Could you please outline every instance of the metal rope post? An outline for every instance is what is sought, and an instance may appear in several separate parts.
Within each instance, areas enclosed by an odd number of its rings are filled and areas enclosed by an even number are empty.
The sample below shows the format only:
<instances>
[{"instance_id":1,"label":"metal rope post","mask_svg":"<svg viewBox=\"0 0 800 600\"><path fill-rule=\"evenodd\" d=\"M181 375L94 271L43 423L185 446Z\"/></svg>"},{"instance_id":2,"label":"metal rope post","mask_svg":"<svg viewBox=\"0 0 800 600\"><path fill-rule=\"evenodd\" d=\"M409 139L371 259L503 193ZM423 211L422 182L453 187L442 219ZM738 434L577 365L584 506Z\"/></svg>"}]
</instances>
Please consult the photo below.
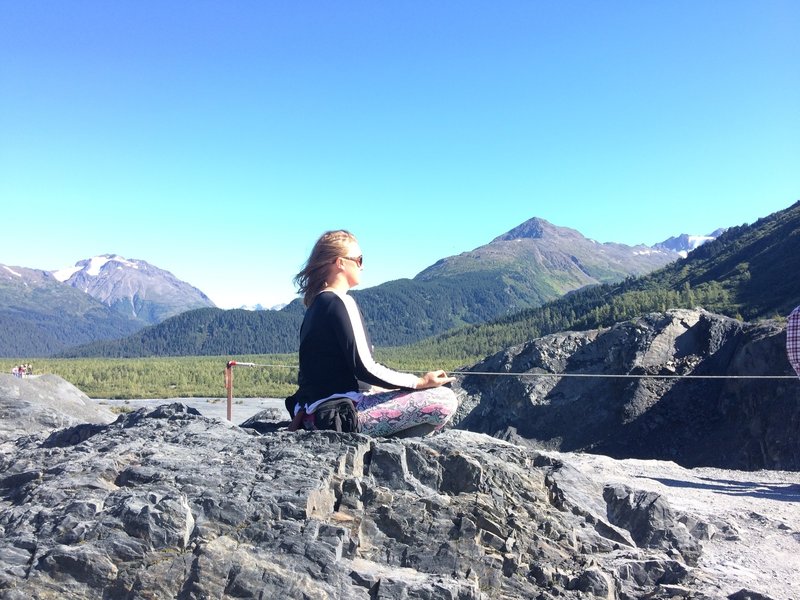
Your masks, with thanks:
<instances>
[{"instance_id":1,"label":"metal rope post","mask_svg":"<svg viewBox=\"0 0 800 600\"><path fill-rule=\"evenodd\" d=\"M232 410L233 388L233 367L237 362L232 360L227 363L225 371L225 386L227 394L227 417L228 421L232 421Z\"/></svg>"},{"instance_id":2,"label":"metal rope post","mask_svg":"<svg viewBox=\"0 0 800 600\"><path fill-rule=\"evenodd\" d=\"M250 362L239 362L235 360L231 360L226 364L225 375L225 386L227 394L227 420L232 421L233 386L233 366L258 367L267 367L273 365L262 365Z\"/></svg>"}]
</instances>

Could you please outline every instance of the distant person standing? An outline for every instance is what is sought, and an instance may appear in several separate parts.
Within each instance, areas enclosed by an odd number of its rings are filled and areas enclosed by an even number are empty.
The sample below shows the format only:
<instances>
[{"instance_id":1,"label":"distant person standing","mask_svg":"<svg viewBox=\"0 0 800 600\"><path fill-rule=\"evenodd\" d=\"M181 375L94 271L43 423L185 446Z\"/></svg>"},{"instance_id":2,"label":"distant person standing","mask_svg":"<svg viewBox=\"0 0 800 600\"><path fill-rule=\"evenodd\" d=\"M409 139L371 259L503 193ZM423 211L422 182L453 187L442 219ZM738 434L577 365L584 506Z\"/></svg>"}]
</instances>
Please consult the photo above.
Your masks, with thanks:
<instances>
[{"instance_id":1,"label":"distant person standing","mask_svg":"<svg viewBox=\"0 0 800 600\"><path fill-rule=\"evenodd\" d=\"M800 376L800 306L797 306L788 317L786 346L788 358L798 376Z\"/></svg>"}]
</instances>

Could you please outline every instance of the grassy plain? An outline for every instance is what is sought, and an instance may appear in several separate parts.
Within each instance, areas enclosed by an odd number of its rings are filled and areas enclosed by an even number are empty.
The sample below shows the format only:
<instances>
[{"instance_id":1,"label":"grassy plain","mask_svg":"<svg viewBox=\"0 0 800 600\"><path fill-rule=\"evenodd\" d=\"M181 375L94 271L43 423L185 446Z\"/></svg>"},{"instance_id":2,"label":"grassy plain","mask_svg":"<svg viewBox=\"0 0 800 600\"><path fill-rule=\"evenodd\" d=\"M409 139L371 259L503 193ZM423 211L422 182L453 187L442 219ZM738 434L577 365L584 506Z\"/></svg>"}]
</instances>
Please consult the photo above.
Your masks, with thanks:
<instances>
[{"instance_id":1,"label":"grassy plain","mask_svg":"<svg viewBox=\"0 0 800 600\"><path fill-rule=\"evenodd\" d=\"M8 374L15 364L28 363L33 366L34 375L52 373L62 377L92 398L126 398L225 397L224 371L230 357L192 357L100 358L62 359L41 358L35 359L0 359L0 368ZM282 397L293 392L297 375L297 355L236 356L237 361L279 366L250 368L238 367L234 369L234 393L240 397Z\"/></svg>"},{"instance_id":2,"label":"grassy plain","mask_svg":"<svg viewBox=\"0 0 800 600\"><path fill-rule=\"evenodd\" d=\"M0 372L10 373L14 365L31 363L35 375L50 373L62 377L92 398L131 399L192 397L222 398L226 396L224 375L226 364L233 357L217 356L189 356L179 357L55 359L45 358L0 359ZM235 357L235 361L257 363L257 367L234 367L234 396L250 398L261 397L281 398L291 394L296 390L297 368L297 354L275 354L240 356ZM454 369L457 364L439 364L428 366L427 361L402 357L395 350L379 350L376 354L379 361L395 369L405 371L422 372L435 368Z\"/></svg>"}]
</instances>

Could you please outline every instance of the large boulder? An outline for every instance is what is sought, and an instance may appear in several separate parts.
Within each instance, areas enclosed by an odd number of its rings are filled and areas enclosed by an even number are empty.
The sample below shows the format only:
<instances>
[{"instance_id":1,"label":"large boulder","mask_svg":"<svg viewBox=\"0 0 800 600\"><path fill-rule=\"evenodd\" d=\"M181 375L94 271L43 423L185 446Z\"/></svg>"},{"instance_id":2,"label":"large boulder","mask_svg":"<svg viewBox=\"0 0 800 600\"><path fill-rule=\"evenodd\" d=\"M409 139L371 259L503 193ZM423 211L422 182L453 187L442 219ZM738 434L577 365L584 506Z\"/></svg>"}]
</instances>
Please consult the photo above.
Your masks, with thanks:
<instances>
[{"instance_id":1,"label":"large boulder","mask_svg":"<svg viewBox=\"0 0 800 600\"><path fill-rule=\"evenodd\" d=\"M771 322L752 324L698 310L673 310L644 316L606 329L550 335L501 351L469 369L473 371L498 373L502 376L466 375L459 381L461 405L455 426L538 447L566 451L588 451L620 458L670 459L684 466L713 466L751 470L762 468L800 470L800 379L795 378L785 354L785 327ZM743 376L766 376L791 377L787 379L748 379ZM724 376L729 378L683 378L679 376Z\"/></svg>"},{"instance_id":2,"label":"large boulder","mask_svg":"<svg viewBox=\"0 0 800 600\"><path fill-rule=\"evenodd\" d=\"M45 432L77 425L94 423L103 424L109 423L116 419L116 415L107 408L99 405L78 389L58 376L50 374L38 376L20 378L4 373L0 375L0 443L7 442L23 435Z\"/></svg>"}]
</instances>

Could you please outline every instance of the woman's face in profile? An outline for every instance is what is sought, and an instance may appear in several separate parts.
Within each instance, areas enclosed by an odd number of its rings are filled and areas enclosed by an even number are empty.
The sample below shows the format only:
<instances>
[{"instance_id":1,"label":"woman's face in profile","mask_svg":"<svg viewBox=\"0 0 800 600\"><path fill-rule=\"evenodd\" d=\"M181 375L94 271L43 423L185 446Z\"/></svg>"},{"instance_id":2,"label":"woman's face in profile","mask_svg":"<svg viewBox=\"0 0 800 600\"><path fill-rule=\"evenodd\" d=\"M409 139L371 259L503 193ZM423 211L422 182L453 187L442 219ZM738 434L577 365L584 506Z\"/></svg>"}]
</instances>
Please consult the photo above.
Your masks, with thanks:
<instances>
[{"instance_id":1,"label":"woman's face in profile","mask_svg":"<svg viewBox=\"0 0 800 600\"><path fill-rule=\"evenodd\" d=\"M344 268L344 273L350 287L354 287L360 283L362 267L355 259L362 257L362 251L357 241L351 241L347 246L347 252L346 257L342 261Z\"/></svg>"}]
</instances>

